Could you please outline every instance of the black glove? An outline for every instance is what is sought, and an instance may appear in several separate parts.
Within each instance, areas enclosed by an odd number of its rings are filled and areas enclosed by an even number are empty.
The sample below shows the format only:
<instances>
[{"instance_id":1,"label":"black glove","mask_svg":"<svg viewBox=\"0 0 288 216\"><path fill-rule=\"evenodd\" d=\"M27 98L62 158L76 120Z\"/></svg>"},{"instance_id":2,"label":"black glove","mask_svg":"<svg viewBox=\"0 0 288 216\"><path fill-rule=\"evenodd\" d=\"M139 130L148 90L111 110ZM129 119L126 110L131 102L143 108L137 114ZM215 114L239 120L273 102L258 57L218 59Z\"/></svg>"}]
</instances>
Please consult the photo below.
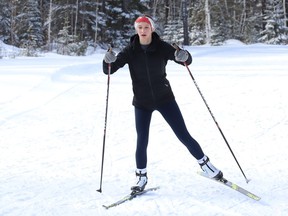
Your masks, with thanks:
<instances>
[{"instance_id":1,"label":"black glove","mask_svg":"<svg viewBox=\"0 0 288 216\"><path fill-rule=\"evenodd\" d=\"M186 50L178 49L180 50L176 50L174 54L176 62L177 61L182 62L186 62L188 59L189 55L187 51Z\"/></svg>"},{"instance_id":2,"label":"black glove","mask_svg":"<svg viewBox=\"0 0 288 216\"><path fill-rule=\"evenodd\" d=\"M115 62L117 58L115 54L115 52L111 51L107 51L104 57L104 61L109 64L110 63L111 63Z\"/></svg>"}]
</instances>

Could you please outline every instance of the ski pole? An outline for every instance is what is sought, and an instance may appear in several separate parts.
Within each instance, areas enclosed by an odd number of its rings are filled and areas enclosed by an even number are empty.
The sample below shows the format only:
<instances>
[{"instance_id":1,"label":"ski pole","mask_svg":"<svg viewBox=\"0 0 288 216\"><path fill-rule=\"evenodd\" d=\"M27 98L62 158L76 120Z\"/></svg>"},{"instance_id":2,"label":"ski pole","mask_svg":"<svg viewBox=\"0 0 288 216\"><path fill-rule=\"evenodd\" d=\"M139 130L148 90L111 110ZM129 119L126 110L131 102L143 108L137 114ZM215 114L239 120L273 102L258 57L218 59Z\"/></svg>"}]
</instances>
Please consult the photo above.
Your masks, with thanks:
<instances>
[{"instance_id":1,"label":"ski pole","mask_svg":"<svg viewBox=\"0 0 288 216\"><path fill-rule=\"evenodd\" d=\"M227 140L216 119L212 112L199 87L193 75L186 62L184 62L184 64L188 71L199 93L209 112L213 120L217 127L225 142L230 151L242 173L246 181L247 184L250 180L248 179L247 178L240 165L234 153ZM174 43L173 46L176 50L178 50L180 49L178 45Z\"/></svg>"},{"instance_id":2,"label":"ski pole","mask_svg":"<svg viewBox=\"0 0 288 216\"><path fill-rule=\"evenodd\" d=\"M101 172L100 183L100 187L97 191L101 193L102 193L102 187L103 173L104 163L105 149L106 137L107 121L108 109L109 93L110 81L111 67L111 63L109 63L108 66L108 70L107 87L106 104L105 114L104 129L103 140L102 155ZM113 51L112 50L111 46L109 49L109 52Z\"/></svg>"}]
</instances>

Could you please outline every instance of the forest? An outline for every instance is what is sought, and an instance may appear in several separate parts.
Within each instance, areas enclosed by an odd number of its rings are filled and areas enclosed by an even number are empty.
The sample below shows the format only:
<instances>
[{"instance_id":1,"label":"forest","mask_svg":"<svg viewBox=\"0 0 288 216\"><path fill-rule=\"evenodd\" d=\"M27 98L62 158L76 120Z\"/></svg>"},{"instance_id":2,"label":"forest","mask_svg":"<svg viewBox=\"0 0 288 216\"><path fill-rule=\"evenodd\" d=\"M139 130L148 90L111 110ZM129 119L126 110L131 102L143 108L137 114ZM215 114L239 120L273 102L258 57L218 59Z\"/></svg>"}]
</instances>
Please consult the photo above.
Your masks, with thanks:
<instances>
[{"instance_id":1,"label":"forest","mask_svg":"<svg viewBox=\"0 0 288 216\"><path fill-rule=\"evenodd\" d=\"M11 45L27 50L26 55L32 55L38 51L56 51L60 54L71 55L83 55L88 46L99 47L106 47L108 43L117 48L124 47L135 32L133 25L134 20L140 15L145 14L152 16L157 26L156 31L164 40L182 45L200 45L205 44L220 45L228 39L237 39L246 44L256 43L277 44L288 44L288 0L9 0L11 1L1 0L0 5L0 52L2 42L6 44Z\"/></svg>"}]
</instances>

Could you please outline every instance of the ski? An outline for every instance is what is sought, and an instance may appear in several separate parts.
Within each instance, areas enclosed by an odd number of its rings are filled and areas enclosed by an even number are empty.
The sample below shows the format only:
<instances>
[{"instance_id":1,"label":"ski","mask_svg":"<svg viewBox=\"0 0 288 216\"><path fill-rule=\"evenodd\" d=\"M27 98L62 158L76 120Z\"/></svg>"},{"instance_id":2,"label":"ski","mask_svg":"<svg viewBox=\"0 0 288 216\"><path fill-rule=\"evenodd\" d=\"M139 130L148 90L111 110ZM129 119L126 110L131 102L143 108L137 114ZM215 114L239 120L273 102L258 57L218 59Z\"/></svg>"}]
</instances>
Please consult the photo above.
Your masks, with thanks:
<instances>
[{"instance_id":1,"label":"ski","mask_svg":"<svg viewBox=\"0 0 288 216\"><path fill-rule=\"evenodd\" d=\"M224 178L223 178L219 180L213 179L207 176L207 174L201 171L198 171L197 173L202 176L206 178L222 184L242 194L254 200L259 201L261 198L258 196L252 193L232 182Z\"/></svg>"},{"instance_id":2,"label":"ski","mask_svg":"<svg viewBox=\"0 0 288 216\"><path fill-rule=\"evenodd\" d=\"M154 191L159 189L161 187L151 187L153 188L149 188L139 192L134 191L133 190L130 194L125 196L121 199L116 202L109 205L103 205L104 208L109 209L109 208L117 206L125 202L133 199L138 196L142 195L150 191Z\"/></svg>"}]
</instances>

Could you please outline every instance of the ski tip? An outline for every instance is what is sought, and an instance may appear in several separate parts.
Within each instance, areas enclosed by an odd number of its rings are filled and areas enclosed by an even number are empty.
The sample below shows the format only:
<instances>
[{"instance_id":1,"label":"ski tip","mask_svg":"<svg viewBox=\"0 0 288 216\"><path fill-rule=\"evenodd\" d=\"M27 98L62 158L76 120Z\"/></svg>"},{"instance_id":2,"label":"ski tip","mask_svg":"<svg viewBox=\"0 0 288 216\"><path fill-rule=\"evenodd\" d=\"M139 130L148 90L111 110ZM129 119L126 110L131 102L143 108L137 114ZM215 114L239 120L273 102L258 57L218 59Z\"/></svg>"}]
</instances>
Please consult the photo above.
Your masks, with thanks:
<instances>
[{"instance_id":1,"label":"ski tip","mask_svg":"<svg viewBox=\"0 0 288 216\"><path fill-rule=\"evenodd\" d=\"M256 201L260 201L261 199L262 198L254 194L250 193L248 193L247 196Z\"/></svg>"}]
</instances>

